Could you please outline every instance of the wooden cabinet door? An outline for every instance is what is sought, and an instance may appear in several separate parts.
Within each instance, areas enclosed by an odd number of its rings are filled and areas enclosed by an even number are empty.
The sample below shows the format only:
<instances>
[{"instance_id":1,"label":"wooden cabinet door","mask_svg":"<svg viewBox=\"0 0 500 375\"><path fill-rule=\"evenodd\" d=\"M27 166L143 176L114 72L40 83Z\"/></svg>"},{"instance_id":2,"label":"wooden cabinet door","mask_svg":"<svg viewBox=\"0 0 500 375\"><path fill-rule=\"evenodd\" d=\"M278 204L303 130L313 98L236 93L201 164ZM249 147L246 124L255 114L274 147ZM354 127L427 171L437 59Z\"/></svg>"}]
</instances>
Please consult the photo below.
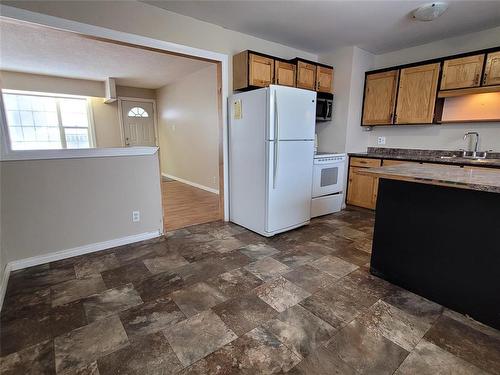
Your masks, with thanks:
<instances>
[{"instance_id":1,"label":"wooden cabinet door","mask_svg":"<svg viewBox=\"0 0 500 375\"><path fill-rule=\"evenodd\" d=\"M349 180L347 202L349 204L366 208L374 209L376 204L376 200L378 188L378 178L359 174L357 172L364 168L354 167L350 167L349 174Z\"/></svg>"},{"instance_id":2,"label":"wooden cabinet door","mask_svg":"<svg viewBox=\"0 0 500 375\"><path fill-rule=\"evenodd\" d=\"M297 66L297 87L311 90L315 90L316 80L316 65L310 64L302 61L298 61Z\"/></svg>"},{"instance_id":3,"label":"wooden cabinet door","mask_svg":"<svg viewBox=\"0 0 500 375\"><path fill-rule=\"evenodd\" d=\"M296 87L296 66L293 64L281 61L275 60L275 84Z\"/></svg>"},{"instance_id":4,"label":"wooden cabinet door","mask_svg":"<svg viewBox=\"0 0 500 375\"><path fill-rule=\"evenodd\" d=\"M399 74L399 70L393 70L391 71L366 75L364 103L363 110L362 125L386 125L393 124L394 110Z\"/></svg>"},{"instance_id":5,"label":"wooden cabinet door","mask_svg":"<svg viewBox=\"0 0 500 375\"><path fill-rule=\"evenodd\" d=\"M453 59L444 61L443 70L441 81L441 90L477 87L480 85L484 59L484 54L471 56Z\"/></svg>"},{"instance_id":6,"label":"wooden cabinet door","mask_svg":"<svg viewBox=\"0 0 500 375\"><path fill-rule=\"evenodd\" d=\"M321 66L317 66L316 75L316 80L317 82L316 87L316 91L320 92L331 93L333 92L333 81L334 73L333 69Z\"/></svg>"},{"instance_id":7,"label":"wooden cabinet door","mask_svg":"<svg viewBox=\"0 0 500 375\"><path fill-rule=\"evenodd\" d=\"M400 75L396 109L396 115L395 124L429 124L433 122L435 104L437 92L437 87L440 65L439 63L434 63L414 67L401 69Z\"/></svg>"},{"instance_id":8,"label":"wooden cabinet door","mask_svg":"<svg viewBox=\"0 0 500 375\"><path fill-rule=\"evenodd\" d=\"M249 86L255 86L264 87L269 86L273 82L274 72L274 59L266 57L253 54L249 54Z\"/></svg>"},{"instance_id":9,"label":"wooden cabinet door","mask_svg":"<svg viewBox=\"0 0 500 375\"><path fill-rule=\"evenodd\" d=\"M500 51L496 52L487 54L487 59L484 76L483 81L483 85L500 85Z\"/></svg>"}]
</instances>

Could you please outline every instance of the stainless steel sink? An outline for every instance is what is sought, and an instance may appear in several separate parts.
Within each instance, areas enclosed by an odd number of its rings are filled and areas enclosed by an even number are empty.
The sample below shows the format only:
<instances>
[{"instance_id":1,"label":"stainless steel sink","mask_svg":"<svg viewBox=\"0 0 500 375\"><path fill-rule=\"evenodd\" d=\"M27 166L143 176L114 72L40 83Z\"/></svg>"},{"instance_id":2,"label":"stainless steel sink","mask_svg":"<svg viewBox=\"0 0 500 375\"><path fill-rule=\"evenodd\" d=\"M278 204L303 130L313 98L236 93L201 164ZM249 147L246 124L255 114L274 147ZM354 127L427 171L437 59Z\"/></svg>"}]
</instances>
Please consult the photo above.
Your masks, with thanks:
<instances>
[{"instance_id":1,"label":"stainless steel sink","mask_svg":"<svg viewBox=\"0 0 500 375\"><path fill-rule=\"evenodd\" d=\"M440 159L445 159L443 160L449 159L460 158L476 160L483 160L487 159L488 152L484 151L476 151L478 152L472 151L459 151L461 152L457 152L457 154L446 156L440 156Z\"/></svg>"},{"instance_id":2,"label":"stainless steel sink","mask_svg":"<svg viewBox=\"0 0 500 375\"><path fill-rule=\"evenodd\" d=\"M462 151L462 156L463 158L480 159L485 159L487 156L487 152L485 151Z\"/></svg>"},{"instance_id":3,"label":"stainless steel sink","mask_svg":"<svg viewBox=\"0 0 500 375\"><path fill-rule=\"evenodd\" d=\"M474 152L469 151L465 152L465 150L462 154L458 155L440 156L439 158L443 160L453 160L453 159L457 160L463 159L476 162L499 162L500 160L500 159L488 158L487 157L487 152L477 152L474 156ZM467 153L467 155L463 154Z\"/></svg>"}]
</instances>

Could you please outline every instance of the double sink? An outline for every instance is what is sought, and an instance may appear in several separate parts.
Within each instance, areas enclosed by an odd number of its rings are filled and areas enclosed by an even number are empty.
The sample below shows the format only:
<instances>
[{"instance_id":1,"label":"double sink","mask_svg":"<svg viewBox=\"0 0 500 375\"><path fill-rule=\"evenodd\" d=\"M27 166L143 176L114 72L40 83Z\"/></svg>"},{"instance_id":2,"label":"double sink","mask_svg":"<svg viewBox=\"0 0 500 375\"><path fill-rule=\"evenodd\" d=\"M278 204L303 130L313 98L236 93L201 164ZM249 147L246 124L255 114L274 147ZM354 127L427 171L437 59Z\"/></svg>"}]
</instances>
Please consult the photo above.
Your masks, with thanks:
<instances>
[{"instance_id":1,"label":"double sink","mask_svg":"<svg viewBox=\"0 0 500 375\"><path fill-rule=\"evenodd\" d=\"M472 160L478 162L492 162L490 161L500 162L500 159L492 158L488 158L488 153L485 151L458 151L454 154L449 156L440 156L440 159L461 159Z\"/></svg>"}]
</instances>

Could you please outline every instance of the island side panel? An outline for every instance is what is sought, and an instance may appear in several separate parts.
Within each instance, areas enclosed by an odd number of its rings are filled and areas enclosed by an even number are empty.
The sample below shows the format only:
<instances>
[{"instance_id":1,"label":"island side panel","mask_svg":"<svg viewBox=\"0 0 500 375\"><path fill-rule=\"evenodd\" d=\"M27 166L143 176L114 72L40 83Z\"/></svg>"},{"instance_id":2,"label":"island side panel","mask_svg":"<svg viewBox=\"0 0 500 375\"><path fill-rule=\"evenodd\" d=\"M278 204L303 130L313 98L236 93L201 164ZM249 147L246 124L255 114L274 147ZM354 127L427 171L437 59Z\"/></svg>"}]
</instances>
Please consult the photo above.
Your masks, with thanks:
<instances>
[{"instance_id":1,"label":"island side panel","mask_svg":"<svg viewBox=\"0 0 500 375\"><path fill-rule=\"evenodd\" d=\"M500 194L380 178L371 261L371 273L447 307L472 317L477 320L494 327L500 330Z\"/></svg>"}]
</instances>

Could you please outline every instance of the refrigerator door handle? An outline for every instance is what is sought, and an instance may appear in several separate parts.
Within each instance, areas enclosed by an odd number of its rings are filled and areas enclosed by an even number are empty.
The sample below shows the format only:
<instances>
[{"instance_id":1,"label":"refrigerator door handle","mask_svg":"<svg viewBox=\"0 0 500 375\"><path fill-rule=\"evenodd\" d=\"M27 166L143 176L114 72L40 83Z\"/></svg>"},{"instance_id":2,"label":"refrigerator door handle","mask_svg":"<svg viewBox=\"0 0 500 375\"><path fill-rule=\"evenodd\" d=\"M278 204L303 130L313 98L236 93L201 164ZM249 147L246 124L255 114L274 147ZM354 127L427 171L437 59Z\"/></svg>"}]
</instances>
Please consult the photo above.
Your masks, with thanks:
<instances>
[{"instance_id":1,"label":"refrigerator door handle","mask_svg":"<svg viewBox=\"0 0 500 375\"><path fill-rule=\"evenodd\" d=\"M277 183L279 159L279 118L277 100L277 94L274 90L274 130L275 136L274 147L273 170L273 189L276 189Z\"/></svg>"}]
</instances>

